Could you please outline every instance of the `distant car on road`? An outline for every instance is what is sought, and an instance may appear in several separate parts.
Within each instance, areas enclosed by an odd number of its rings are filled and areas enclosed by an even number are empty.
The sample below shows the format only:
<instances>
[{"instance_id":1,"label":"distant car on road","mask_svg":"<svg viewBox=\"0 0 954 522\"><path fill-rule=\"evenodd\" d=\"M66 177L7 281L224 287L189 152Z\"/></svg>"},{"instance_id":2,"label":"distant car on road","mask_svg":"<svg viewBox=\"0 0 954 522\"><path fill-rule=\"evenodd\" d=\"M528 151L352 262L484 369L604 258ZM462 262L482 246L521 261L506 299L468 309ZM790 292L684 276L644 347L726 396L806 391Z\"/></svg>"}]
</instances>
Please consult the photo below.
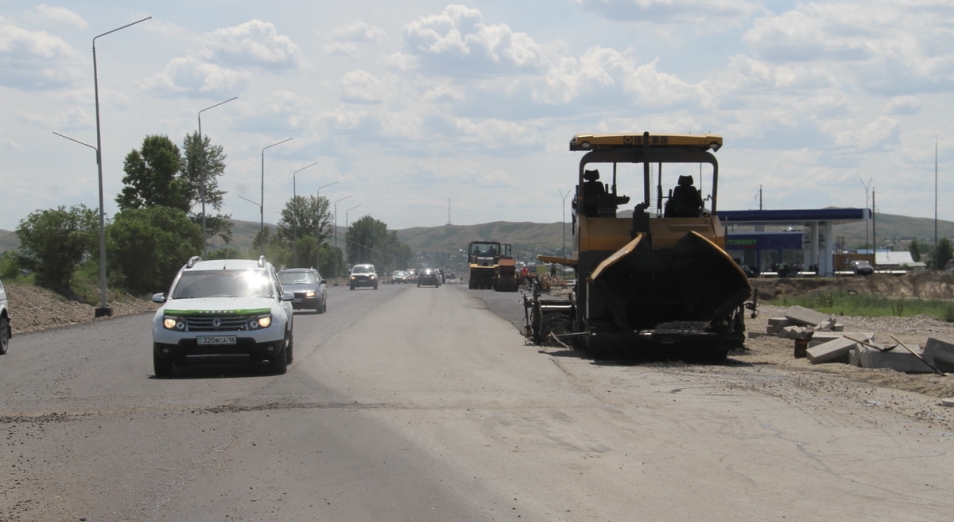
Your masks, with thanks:
<instances>
[{"instance_id":1,"label":"distant car on road","mask_svg":"<svg viewBox=\"0 0 954 522\"><path fill-rule=\"evenodd\" d=\"M406 284L408 281L408 276L406 271L402 270L397 270L392 273L392 284Z\"/></svg>"},{"instance_id":2,"label":"distant car on road","mask_svg":"<svg viewBox=\"0 0 954 522\"><path fill-rule=\"evenodd\" d=\"M10 318L8 308L8 300L2 282L0 282L0 355L8 353L7 352L10 340L12 336L12 331L10 325Z\"/></svg>"},{"instance_id":3,"label":"distant car on road","mask_svg":"<svg viewBox=\"0 0 954 522\"><path fill-rule=\"evenodd\" d=\"M374 265L370 264L356 264L352 269L349 281L350 290L353 290L358 287L373 287L374 291L378 289L378 277Z\"/></svg>"},{"instance_id":4,"label":"distant car on road","mask_svg":"<svg viewBox=\"0 0 954 522\"><path fill-rule=\"evenodd\" d=\"M274 267L261 256L257 261L235 259L204 261L196 255L177 273L168 294L156 293L151 300L162 304L155 314L152 327L154 373L158 378L172 377L175 365L182 365L191 357L217 355L247 355L251 361L268 360L272 373L283 374L293 357L293 294L282 290Z\"/></svg>"},{"instance_id":5,"label":"distant car on road","mask_svg":"<svg viewBox=\"0 0 954 522\"><path fill-rule=\"evenodd\" d=\"M852 270L855 275L870 275L874 273L874 269L871 264L867 261L863 260L856 260L851 263Z\"/></svg>"},{"instance_id":6,"label":"distant car on road","mask_svg":"<svg viewBox=\"0 0 954 522\"><path fill-rule=\"evenodd\" d=\"M427 285L439 287L441 283L441 278L439 273L435 270L427 268L429 269L424 269L418 274L417 281L417 286Z\"/></svg>"},{"instance_id":7,"label":"distant car on road","mask_svg":"<svg viewBox=\"0 0 954 522\"><path fill-rule=\"evenodd\" d=\"M292 302L293 309L312 309L321 314L327 310L327 301L326 282L314 268L289 268L279 271L278 277L284 291L292 292L295 297Z\"/></svg>"}]
</instances>

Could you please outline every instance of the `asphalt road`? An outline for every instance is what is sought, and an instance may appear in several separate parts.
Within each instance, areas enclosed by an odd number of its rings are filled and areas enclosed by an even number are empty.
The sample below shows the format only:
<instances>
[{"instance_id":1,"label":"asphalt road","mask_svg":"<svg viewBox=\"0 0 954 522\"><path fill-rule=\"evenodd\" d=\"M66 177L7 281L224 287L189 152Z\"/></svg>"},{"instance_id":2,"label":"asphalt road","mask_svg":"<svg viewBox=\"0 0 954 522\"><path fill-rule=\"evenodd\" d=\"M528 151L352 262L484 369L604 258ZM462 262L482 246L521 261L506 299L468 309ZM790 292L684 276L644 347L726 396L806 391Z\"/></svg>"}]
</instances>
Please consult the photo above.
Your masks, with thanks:
<instances>
[{"instance_id":1,"label":"asphalt road","mask_svg":"<svg viewBox=\"0 0 954 522\"><path fill-rule=\"evenodd\" d=\"M738 362L715 367L662 363L630 364L590 360L576 353L528 347L519 333L519 296L455 287L427 288L382 285L378 291L332 288L327 314L298 313L295 326L296 359L285 376L269 376L265 365L199 365L178 370L174 379L152 378L150 316L135 316L16 337L16 349L1 358L0 429L4 435L0 471L0 520L335 520L358 521L403 520L949 520L951 511L952 426L931 410L932 401L919 395L815 379Z\"/></svg>"}]
</instances>

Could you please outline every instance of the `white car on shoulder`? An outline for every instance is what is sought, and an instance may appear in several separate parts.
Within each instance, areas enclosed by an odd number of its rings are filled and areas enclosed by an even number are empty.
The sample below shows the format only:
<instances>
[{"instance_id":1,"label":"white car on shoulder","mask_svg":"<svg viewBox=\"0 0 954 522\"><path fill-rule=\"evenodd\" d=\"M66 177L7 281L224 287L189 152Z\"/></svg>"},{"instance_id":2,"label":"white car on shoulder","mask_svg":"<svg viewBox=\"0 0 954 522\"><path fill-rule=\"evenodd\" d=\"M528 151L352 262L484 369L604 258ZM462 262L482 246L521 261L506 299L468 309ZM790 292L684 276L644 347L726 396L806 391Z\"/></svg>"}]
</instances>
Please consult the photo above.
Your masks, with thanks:
<instances>
[{"instance_id":1,"label":"white car on shoulder","mask_svg":"<svg viewBox=\"0 0 954 522\"><path fill-rule=\"evenodd\" d=\"M284 374L293 357L293 293L283 291L274 267L261 256L258 261L233 259L204 261L196 255L181 269L171 286L168 294L154 294L152 301L163 304L155 314L153 325L153 350L154 372L157 377L172 377L175 365L184 365L189 358L219 355L246 355L252 361L268 360L270 368L276 374Z\"/></svg>"}]
</instances>

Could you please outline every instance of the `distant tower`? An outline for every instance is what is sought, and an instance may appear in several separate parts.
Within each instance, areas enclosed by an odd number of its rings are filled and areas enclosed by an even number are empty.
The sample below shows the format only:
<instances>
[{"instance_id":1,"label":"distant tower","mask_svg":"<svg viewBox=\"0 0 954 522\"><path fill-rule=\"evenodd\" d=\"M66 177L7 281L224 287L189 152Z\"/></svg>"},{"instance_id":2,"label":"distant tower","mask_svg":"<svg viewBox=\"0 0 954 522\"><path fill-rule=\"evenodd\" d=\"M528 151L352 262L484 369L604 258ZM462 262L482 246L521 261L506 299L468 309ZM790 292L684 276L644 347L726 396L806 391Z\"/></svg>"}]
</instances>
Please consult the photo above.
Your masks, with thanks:
<instances>
[{"instance_id":1,"label":"distant tower","mask_svg":"<svg viewBox=\"0 0 954 522\"><path fill-rule=\"evenodd\" d=\"M448 198L448 213L447 226L451 226L451 207L450 198Z\"/></svg>"}]
</instances>

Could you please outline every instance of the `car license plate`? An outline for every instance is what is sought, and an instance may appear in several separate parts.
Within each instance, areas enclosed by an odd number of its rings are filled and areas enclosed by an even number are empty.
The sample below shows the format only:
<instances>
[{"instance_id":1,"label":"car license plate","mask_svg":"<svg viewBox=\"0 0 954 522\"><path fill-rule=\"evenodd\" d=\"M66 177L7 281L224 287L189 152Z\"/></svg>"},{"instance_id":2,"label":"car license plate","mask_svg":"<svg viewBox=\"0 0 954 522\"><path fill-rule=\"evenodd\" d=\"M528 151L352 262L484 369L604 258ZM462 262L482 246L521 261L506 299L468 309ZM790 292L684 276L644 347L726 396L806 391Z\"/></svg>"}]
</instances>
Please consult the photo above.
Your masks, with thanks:
<instances>
[{"instance_id":1,"label":"car license plate","mask_svg":"<svg viewBox=\"0 0 954 522\"><path fill-rule=\"evenodd\" d=\"M237 336L201 336L197 338L197 345L233 345L237 343Z\"/></svg>"},{"instance_id":2,"label":"car license plate","mask_svg":"<svg viewBox=\"0 0 954 522\"><path fill-rule=\"evenodd\" d=\"M300 303L302 302L302 298L296 298L291 302L296 303Z\"/></svg>"}]
</instances>

